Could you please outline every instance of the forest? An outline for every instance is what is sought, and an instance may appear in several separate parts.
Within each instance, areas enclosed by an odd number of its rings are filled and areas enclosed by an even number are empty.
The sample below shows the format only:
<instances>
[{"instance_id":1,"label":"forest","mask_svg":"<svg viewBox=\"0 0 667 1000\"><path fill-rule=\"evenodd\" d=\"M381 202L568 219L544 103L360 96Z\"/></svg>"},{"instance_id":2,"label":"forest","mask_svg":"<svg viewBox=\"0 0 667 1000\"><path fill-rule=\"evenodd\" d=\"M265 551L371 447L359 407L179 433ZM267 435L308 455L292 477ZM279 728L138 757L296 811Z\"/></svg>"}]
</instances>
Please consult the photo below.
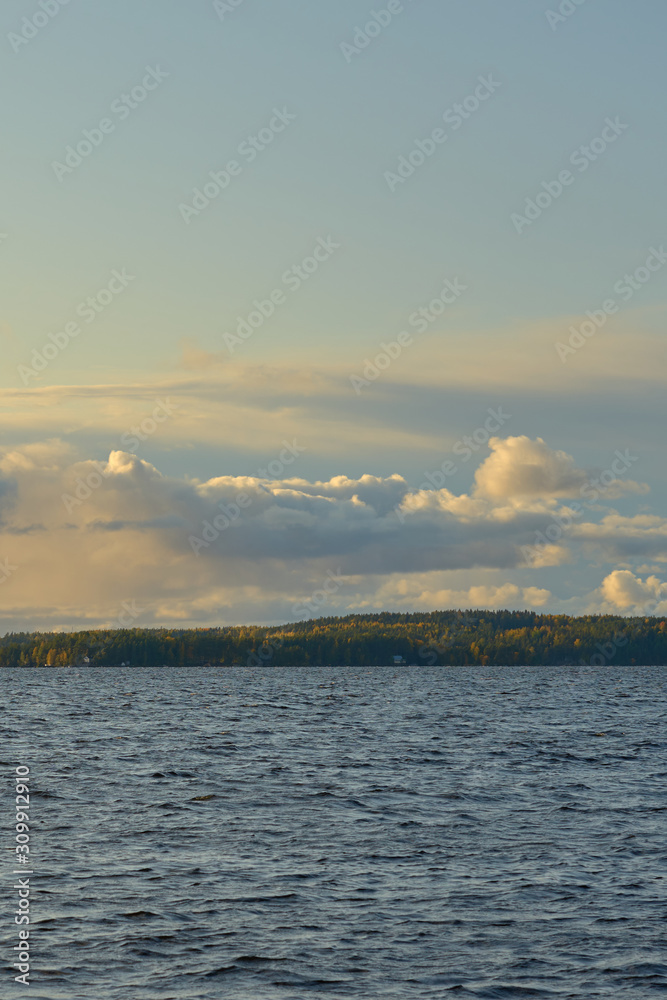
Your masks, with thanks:
<instances>
[{"instance_id":1,"label":"forest","mask_svg":"<svg viewBox=\"0 0 667 1000\"><path fill-rule=\"evenodd\" d=\"M575 617L519 611L450 610L426 613L383 613L329 617L278 626L240 626L213 628L138 628L49 633L10 633L0 638L0 667L86 667L109 666L153 667L224 666L379 666L542 665L555 667L573 665L646 665L667 663L667 627L665 618L600 615Z\"/></svg>"}]
</instances>

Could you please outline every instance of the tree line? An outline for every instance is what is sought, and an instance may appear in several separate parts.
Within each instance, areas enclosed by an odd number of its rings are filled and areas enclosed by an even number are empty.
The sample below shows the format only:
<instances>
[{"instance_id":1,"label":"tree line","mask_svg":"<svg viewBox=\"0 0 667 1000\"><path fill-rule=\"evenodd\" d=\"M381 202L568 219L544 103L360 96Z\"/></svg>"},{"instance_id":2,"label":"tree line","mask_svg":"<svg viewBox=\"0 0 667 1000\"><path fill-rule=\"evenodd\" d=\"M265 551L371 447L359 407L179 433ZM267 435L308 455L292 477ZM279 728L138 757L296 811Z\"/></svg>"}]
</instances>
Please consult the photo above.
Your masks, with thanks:
<instances>
[{"instance_id":1,"label":"tree line","mask_svg":"<svg viewBox=\"0 0 667 1000\"><path fill-rule=\"evenodd\" d=\"M66 633L9 633L0 639L0 667L191 666L281 666L367 666L400 664L411 665L542 665L667 664L667 626L665 618L602 615L574 617L519 611L490 611L470 610L405 614L388 612L323 618L273 627L251 626L182 629L144 628L94 630Z\"/></svg>"}]
</instances>

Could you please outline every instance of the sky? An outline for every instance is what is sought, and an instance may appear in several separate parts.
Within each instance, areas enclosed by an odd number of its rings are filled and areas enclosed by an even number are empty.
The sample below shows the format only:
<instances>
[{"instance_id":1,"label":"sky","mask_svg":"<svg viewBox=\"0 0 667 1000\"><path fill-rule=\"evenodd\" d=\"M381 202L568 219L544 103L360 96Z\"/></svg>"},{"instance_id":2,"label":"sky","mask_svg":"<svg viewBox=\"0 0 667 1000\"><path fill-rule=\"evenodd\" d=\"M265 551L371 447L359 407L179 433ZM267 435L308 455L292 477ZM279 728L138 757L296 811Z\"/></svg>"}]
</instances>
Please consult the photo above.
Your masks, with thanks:
<instances>
[{"instance_id":1,"label":"sky","mask_svg":"<svg viewBox=\"0 0 667 1000\"><path fill-rule=\"evenodd\" d=\"M667 237L664 37L667 9L659 0L505 0L400 0L272 3L268 0L4 0L0 14L3 145L0 217L0 632L132 626L202 626L286 622L325 615L480 607L567 613L667 614L667 531L663 388Z\"/></svg>"}]
</instances>

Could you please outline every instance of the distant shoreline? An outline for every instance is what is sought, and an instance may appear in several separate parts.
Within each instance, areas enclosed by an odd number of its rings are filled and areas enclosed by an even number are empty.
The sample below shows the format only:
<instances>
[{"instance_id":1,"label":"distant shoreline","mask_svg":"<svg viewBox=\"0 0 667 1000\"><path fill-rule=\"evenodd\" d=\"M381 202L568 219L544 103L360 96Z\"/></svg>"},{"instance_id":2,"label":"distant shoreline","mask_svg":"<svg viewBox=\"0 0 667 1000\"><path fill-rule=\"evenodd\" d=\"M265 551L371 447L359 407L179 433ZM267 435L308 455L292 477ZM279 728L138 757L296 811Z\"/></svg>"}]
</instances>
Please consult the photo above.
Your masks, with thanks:
<instances>
[{"instance_id":1,"label":"distant shoreline","mask_svg":"<svg viewBox=\"0 0 667 1000\"><path fill-rule=\"evenodd\" d=\"M667 662L667 619L660 617L582 616L548 615L525 611L448 610L422 613L381 613L323 618L277 626L234 626L194 629L102 629L65 633L9 633L0 639L0 667L221 667L244 666L341 667L360 668L368 666L409 668L421 666L601 666L609 664L666 666Z\"/></svg>"}]
</instances>

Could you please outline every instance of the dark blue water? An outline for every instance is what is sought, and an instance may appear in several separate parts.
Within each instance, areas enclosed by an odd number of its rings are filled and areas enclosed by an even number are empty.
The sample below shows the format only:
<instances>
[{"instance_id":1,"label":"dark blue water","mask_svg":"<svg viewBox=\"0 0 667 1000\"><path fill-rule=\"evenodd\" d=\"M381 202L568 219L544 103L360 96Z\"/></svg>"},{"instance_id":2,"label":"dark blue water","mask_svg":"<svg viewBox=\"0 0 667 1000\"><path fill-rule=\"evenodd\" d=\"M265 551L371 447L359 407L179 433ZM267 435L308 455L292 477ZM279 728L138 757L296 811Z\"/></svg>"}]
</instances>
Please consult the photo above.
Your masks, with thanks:
<instances>
[{"instance_id":1,"label":"dark blue water","mask_svg":"<svg viewBox=\"0 0 667 1000\"><path fill-rule=\"evenodd\" d=\"M667 991L665 868L667 849L666 670L659 668L422 668L412 669L29 669L4 671L3 754L9 810L13 811L13 770L18 763L30 766L32 788L32 986L15 984L7 967L0 995L38 1000L247 1000L307 1000L311 998L534 998L655 997ZM8 913L14 908L11 873L5 880L5 965L15 940ZM11 812L6 812L6 860L12 847Z\"/></svg>"}]
</instances>

